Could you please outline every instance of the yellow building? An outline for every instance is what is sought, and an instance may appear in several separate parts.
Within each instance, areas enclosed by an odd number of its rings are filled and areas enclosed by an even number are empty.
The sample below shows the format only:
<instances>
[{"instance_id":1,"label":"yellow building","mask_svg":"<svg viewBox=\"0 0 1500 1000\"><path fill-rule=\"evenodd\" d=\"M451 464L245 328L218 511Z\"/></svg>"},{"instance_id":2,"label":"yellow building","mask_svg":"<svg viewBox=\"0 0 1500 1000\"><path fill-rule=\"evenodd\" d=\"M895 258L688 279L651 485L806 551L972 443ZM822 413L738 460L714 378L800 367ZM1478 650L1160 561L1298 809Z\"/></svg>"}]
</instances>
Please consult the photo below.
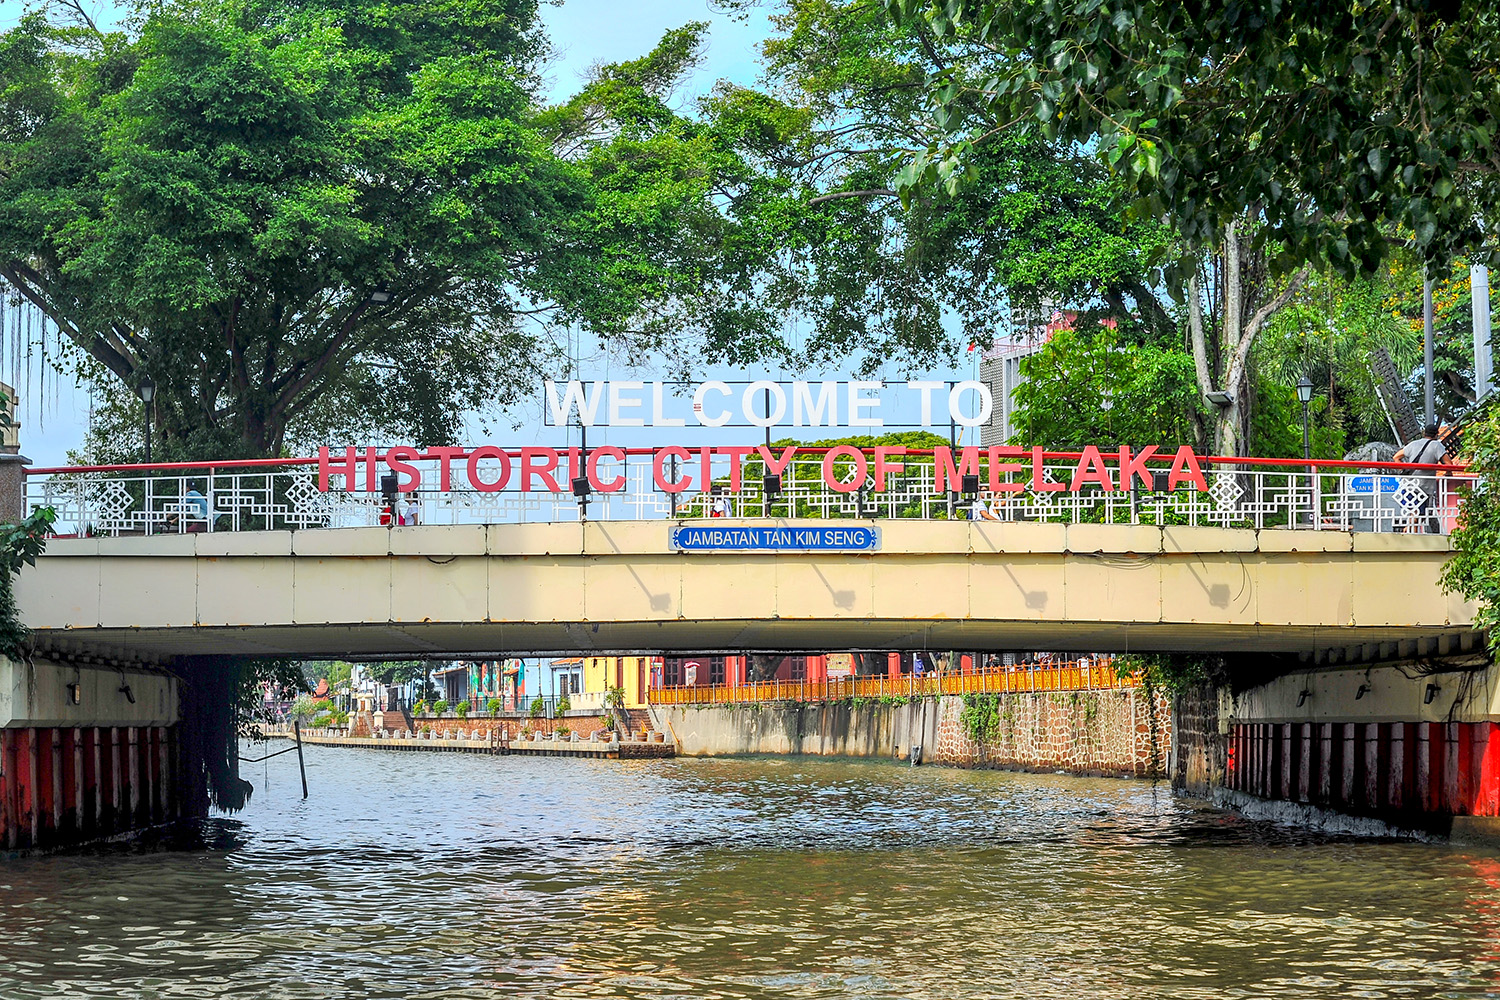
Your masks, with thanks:
<instances>
[{"instance_id":1,"label":"yellow building","mask_svg":"<svg viewBox=\"0 0 1500 1000\"><path fill-rule=\"evenodd\" d=\"M624 690L624 707L629 708L640 708L645 706L653 667L660 658L646 656L600 656L584 658L584 691L587 696L598 696L602 705L604 696L610 688L619 687Z\"/></svg>"}]
</instances>

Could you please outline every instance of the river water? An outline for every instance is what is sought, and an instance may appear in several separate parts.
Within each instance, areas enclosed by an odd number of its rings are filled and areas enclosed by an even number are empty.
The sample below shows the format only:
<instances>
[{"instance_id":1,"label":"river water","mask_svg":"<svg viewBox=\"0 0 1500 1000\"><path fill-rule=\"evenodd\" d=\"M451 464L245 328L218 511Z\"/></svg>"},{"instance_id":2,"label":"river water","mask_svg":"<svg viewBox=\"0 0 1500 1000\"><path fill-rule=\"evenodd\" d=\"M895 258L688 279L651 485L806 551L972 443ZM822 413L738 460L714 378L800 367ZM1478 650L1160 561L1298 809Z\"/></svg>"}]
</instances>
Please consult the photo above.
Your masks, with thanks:
<instances>
[{"instance_id":1,"label":"river water","mask_svg":"<svg viewBox=\"0 0 1500 1000\"><path fill-rule=\"evenodd\" d=\"M311 799L301 801L294 754L244 768L257 790L243 813L209 822L206 846L158 845L0 862L0 997L535 998L983 998L1500 997L1500 861L1488 854L1432 845L1315 838L1203 810L1145 783L801 758L621 762L307 748Z\"/></svg>"}]
</instances>

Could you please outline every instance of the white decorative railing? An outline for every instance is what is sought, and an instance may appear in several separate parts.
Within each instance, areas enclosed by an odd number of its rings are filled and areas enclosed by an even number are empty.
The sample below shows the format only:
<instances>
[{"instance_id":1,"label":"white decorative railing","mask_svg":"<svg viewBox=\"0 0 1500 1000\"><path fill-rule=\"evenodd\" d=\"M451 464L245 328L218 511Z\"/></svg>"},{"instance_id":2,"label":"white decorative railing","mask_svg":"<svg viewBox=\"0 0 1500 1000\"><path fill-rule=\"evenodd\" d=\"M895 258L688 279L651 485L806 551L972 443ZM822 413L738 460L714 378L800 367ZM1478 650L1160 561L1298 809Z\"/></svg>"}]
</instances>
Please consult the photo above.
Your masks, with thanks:
<instances>
[{"instance_id":1,"label":"white decorative railing","mask_svg":"<svg viewBox=\"0 0 1500 1000\"><path fill-rule=\"evenodd\" d=\"M1462 467L1247 459L1202 458L1202 481L1180 480L1170 489L1152 489L1137 478L1136 488L1104 490L1098 483L1069 489L1078 465L1071 455L1046 455L1035 483L1031 466L996 477L1014 492L991 491L987 468L981 470L977 495L939 491L931 453L906 453L902 470L886 475L884 489L836 490L828 482L821 453L793 459L782 474L779 495L766 495L758 461L744 462L738 491L730 488L730 458L715 455L711 462L712 490L669 494L657 486L650 452L630 453L607 471L623 488L611 493L592 492L586 505L572 494L510 488L491 493L474 487L464 461L452 462L449 489L403 494L395 511L379 491L347 490L342 475L330 477L327 490L320 490L318 460L63 468L28 471L27 504L54 508L58 534L107 535L336 528L386 524L414 510L419 524L466 524L711 518L942 518L970 516L976 499L985 507L984 519L1018 521L1448 533L1455 524L1461 500L1474 483ZM833 480L847 486L856 472L847 463L833 465ZM480 461L475 467L481 480L495 481L492 466ZM1165 480L1166 464L1151 469Z\"/></svg>"}]
</instances>

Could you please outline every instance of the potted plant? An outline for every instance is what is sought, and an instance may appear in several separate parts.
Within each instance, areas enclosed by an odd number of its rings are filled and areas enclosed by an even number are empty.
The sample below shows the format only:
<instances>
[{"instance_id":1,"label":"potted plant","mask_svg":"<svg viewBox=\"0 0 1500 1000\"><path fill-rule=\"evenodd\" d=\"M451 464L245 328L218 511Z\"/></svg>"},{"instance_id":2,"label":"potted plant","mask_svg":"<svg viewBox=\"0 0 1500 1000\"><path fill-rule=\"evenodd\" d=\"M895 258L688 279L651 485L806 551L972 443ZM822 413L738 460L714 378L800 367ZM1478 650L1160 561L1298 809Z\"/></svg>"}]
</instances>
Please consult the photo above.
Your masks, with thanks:
<instances>
[{"instance_id":1,"label":"potted plant","mask_svg":"<svg viewBox=\"0 0 1500 1000\"><path fill-rule=\"evenodd\" d=\"M498 698L490 698L487 704L487 709L492 716L498 715L502 707L502 701Z\"/></svg>"},{"instance_id":2,"label":"potted plant","mask_svg":"<svg viewBox=\"0 0 1500 1000\"><path fill-rule=\"evenodd\" d=\"M455 703L455 711L458 718L463 719L467 718L469 707L469 702L466 700Z\"/></svg>"},{"instance_id":3,"label":"potted plant","mask_svg":"<svg viewBox=\"0 0 1500 1000\"><path fill-rule=\"evenodd\" d=\"M442 716L448 712L449 708L449 703L445 700L438 700L433 706L433 710L437 715Z\"/></svg>"}]
</instances>

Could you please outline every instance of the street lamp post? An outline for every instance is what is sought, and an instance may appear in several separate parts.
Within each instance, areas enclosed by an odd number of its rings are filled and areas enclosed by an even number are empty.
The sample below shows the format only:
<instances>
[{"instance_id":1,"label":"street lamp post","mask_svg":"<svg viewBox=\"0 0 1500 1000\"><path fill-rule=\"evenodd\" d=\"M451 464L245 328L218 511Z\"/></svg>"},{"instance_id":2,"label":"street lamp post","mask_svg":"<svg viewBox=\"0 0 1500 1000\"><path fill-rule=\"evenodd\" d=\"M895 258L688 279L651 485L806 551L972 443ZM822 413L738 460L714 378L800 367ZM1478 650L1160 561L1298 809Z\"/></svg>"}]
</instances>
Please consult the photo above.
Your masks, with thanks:
<instances>
[{"instance_id":1,"label":"street lamp post","mask_svg":"<svg viewBox=\"0 0 1500 1000\"><path fill-rule=\"evenodd\" d=\"M1309 463L1307 470L1309 476L1311 493L1315 496L1318 485L1315 472L1310 463L1310 401L1315 387L1305 373L1296 385L1297 396L1302 406L1304 460ZM1315 525L1316 511L1310 512L1310 526ZM1314 498L1313 505L1317 507L1317 502Z\"/></svg>"},{"instance_id":2,"label":"street lamp post","mask_svg":"<svg viewBox=\"0 0 1500 1000\"><path fill-rule=\"evenodd\" d=\"M143 403L144 421L144 460L147 465L151 465L151 408L156 388L152 379L147 375L142 377L138 385L137 392Z\"/></svg>"},{"instance_id":3,"label":"street lamp post","mask_svg":"<svg viewBox=\"0 0 1500 1000\"><path fill-rule=\"evenodd\" d=\"M1314 388L1313 384L1307 376L1303 375L1296 386L1297 396L1302 406L1303 426L1304 460L1310 461L1310 424L1309 407Z\"/></svg>"},{"instance_id":4,"label":"street lamp post","mask_svg":"<svg viewBox=\"0 0 1500 1000\"><path fill-rule=\"evenodd\" d=\"M143 403L144 425L144 461L147 466L151 466L151 413L156 387L149 375L143 375L138 385L137 392ZM149 467L146 471L144 486L144 498L145 516L143 530L148 535L152 533L151 511L152 507L152 480Z\"/></svg>"}]
</instances>

